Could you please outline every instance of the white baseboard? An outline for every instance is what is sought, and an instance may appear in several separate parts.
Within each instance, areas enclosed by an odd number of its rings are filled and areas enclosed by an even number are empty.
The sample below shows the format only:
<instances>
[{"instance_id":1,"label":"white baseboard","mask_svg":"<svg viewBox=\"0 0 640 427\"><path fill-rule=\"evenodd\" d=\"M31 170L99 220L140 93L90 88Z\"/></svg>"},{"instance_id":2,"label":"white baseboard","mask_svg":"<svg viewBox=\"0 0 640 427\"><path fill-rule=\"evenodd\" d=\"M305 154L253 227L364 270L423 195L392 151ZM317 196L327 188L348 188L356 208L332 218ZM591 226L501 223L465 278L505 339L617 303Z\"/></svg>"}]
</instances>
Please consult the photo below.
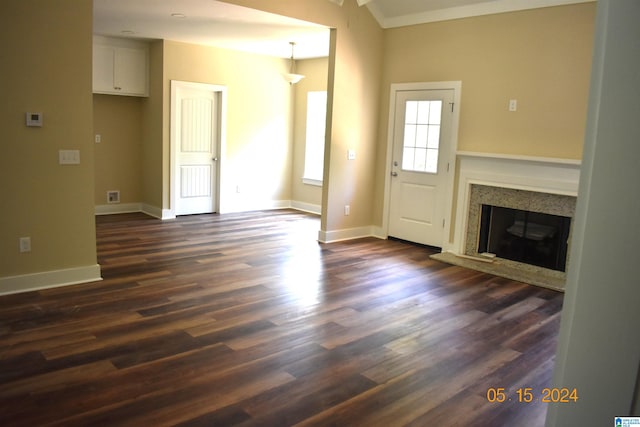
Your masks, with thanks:
<instances>
[{"instance_id":1,"label":"white baseboard","mask_svg":"<svg viewBox=\"0 0 640 427\"><path fill-rule=\"evenodd\" d=\"M236 213L266 210L273 210L290 208L309 213L320 215L322 210L321 205L312 204L304 202L288 200L272 200L231 205L227 205L220 213ZM327 232L320 230L318 236L318 240L323 243L328 243L355 239L367 237L373 237L386 240L388 236L382 227L372 225L348 229L329 231ZM164 209L144 203L132 204L102 205L96 207L96 215L103 215L119 213L137 212L141 212L162 220L175 219L175 213L170 209Z\"/></svg>"},{"instance_id":2,"label":"white baseboard","mask_svg":"<svg viewBox=\"0 0 640 427\"><path fill-rule=\"evenodd\" d=\"M164 220L175 219L176 216L172 209L164 209L144 203L129 203L125 204L117 204L95 205L95 215L106 215L138 212L142 212L153 217ZM272 201L231 206L225 209L220 213L234 213L255 211L262 210L270 210L290 208L319 215L321 214L321 206L304 202L285 200L276 200Z\"/></svg>"},{"instance_id":3,"label":"white baseboard","mask_svg":"<svg viewBox=\"0 0 640 427\"><path fill-rule=\"evenodd\" d=\"M301 211L315 214L320 215L322 209L321 205L312 204L298 201L291 201L290 207L297 210Z\"/></svg>"},{"instance_id":4,"label":"white baseboard","mask_svg":"<svg viewBox=\"0 0 640 427\"><path fill-rule=\"evenodd\" d=\"M142 208L141 211L146 214L162 220L176 219L176 216L172 209L164 209L154 206L147 204L142 204Z\"/></svg>"},{"instance_id":5,"label":"white baseboard","mask_svg":"<svg viewBox=\"0 0 640 427\"><path fill-rule=\"evenodd\" d=\"M366 226L364 227L359 227L355 228L331 231L326 231L320 230L318 234L318 240L322 243L330 243L361 238L370 237L383 238L375 234L374 226Z\"/></svg>"},{"instance_id":6,"label":"white baseboard","mask_svg":"<svg viewBox=\"0 0 640 427\"><path fill-rule=\"evenodd\" d=\"M231 203L225 204L220 208L220 213L236 213L266 210L286 209L291 207L291 200L268 200L266 201L248 201L240 203L230 204Z\"/></svg>"},{"instance_id":7,"label":"white baseboard","mask_svg":"<svg viewBox=\"0 0 640 427\"><path fill-rule=\"evenodd\" d=\"M138 203L126 203L122 204L118 203L118 204L95 205L95 215L104 215L117 214L137 212L142 212L142 204Z\"/></svg>"},{"instance_id":8,"label":"white baseboard","mask_svg":"<svg viewBox=\"0 0 640 427\"><path fill-rule=\"evenodd\" d=\"M105 215L129 213L138 212L142 212L146 214L162 220L175 219L175 213L170 209L164 209L143 203L129 203L125 204L118 204L96 205L95 208L95 215Z\"/></svg>"},{"instance_id":9,"label":"white baseboard","mask_svg":"<svg viewBox=\"0 0 640 427\"><path fill-rule=\"evenodd\" d=\"M38 290L65 286L102 280L100 266L97 264L86 266L67 269L48 271L23 275L6 277L0 277L0 295L4 295Z\"/></svg>"},{"instance_id":10,"label":"white baseboard","mask_svg":"<svg viewBox=\"0 0 640 427\"><path fill-rule=\"evenodd\" d=\"M384 231L383 227L377 226L372 226L373 237L384 240L388 239L388 235L386 231Z\"/></svg>"}]
</instances>

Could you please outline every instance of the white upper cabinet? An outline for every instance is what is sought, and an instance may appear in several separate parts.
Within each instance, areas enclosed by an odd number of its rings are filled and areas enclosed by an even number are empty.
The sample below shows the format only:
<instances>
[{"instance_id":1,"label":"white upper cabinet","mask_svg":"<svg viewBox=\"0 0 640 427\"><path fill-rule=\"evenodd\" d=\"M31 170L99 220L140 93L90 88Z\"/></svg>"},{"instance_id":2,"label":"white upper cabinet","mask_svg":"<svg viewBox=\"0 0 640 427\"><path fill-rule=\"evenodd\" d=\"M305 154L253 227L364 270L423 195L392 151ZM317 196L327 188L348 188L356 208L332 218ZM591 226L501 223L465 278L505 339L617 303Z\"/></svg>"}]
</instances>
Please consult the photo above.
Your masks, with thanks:
<instances>
[{"instance_id":1,"label":"white upper cabinet","mask_svg":"<svg viewBox=\"0 0 640 427\"><path fill-rule=\"evenodd\" d=\"M93 93L133 96L148 96L148 47L145 43L128 40L95 36L93 46Z\"/></svg>"}]
</instances>

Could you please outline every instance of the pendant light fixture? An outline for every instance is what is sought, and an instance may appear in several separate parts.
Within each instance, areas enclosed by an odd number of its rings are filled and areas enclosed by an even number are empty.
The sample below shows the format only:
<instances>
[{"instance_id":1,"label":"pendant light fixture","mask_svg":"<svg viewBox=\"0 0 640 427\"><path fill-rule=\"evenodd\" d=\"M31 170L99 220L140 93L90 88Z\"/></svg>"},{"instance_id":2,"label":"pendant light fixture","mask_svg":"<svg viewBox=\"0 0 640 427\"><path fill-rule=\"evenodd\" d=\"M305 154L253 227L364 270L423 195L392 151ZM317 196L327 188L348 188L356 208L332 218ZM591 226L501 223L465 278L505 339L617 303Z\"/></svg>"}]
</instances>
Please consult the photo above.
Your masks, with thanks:
<instances>
[{"instance_id":1,"label":"pendant light fixture","mask_svg":"<svg viewBox=\"0 0 640 427\"><path fill-rule=\"evenodd\" d=\"M285 80L291 85L296 84L306 76L300 74L296 74L296 71L294 55L294 50L295 42L290 42L291 48L290 69L289 73L284 74Z\"/></svg>"}]
</instances>

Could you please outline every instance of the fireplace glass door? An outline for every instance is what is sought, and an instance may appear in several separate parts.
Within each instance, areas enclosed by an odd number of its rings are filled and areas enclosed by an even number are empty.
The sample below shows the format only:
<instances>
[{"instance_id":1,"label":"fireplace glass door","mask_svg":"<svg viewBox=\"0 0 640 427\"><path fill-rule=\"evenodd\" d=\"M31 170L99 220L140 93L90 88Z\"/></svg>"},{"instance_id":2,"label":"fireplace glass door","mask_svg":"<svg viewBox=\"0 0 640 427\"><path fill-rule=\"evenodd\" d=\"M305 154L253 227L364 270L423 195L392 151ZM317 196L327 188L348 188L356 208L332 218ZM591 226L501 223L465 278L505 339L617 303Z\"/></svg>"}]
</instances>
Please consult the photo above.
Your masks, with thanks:
<instances>
[{"instance_id":1,"label":"fireplace glass door","mask_svg":"<svg viewBox=\"0 0 640 427\"><path fill-rule=\"evenodd\" d=\"M492 253L499 257L515 261L560 271L565 271L566 265L567 249L571 222L571 218L522 210L486 205L482 205L478 253Z\"/></svg>"}]
</instances>

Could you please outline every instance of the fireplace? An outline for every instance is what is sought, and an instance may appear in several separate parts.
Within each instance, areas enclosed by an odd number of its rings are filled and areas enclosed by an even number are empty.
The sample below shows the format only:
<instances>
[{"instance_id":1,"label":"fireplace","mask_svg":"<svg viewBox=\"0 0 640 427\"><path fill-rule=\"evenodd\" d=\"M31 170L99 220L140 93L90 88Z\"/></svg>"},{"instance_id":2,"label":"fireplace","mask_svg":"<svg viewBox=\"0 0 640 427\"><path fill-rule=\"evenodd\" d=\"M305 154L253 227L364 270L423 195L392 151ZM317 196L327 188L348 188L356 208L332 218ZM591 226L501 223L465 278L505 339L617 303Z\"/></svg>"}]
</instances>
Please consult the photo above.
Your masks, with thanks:
<instances>
[{"instance_id":1,"label":"fireplace","mask_svg":"<svg viewBox=\"0 0 640 427\"><path fill-rule=\"evenodd\" d=\"M477 252L481 254L488 254L514 261L564 272L566 268L566 261L571 221L570 217L483 204L481 210L479 236Z\"/></svg>"},{"instance_id":2,"label":"fireplace","mask_svg":"<svg viewBox=\"0 0 640 427\"><path fill-rule=\"evenodd\" d=\"M572 219L575 211L576 197L567 195L517 189L489 185L471 184L464 255L481 258L489 253L496 255L490 271L498 275L503 275L530 283L539 284L561 289L566 278Z\"/></svg>"},{"instance_id":3,"label":"fireplace","mask_svg":"<svg viewBox=\"0 0 640 427\"><path fill-rule=\"evenodd\" d=\"M580 172L580 160L533 157L485 153L457 152L457 173L458 177L450 220L449 239L443 245L442 253L432 255L435 259L527 283L563 291L566 281L566 272L570 265L571 229L575 210ZM501 228L502 234L489 239L490 232ZM495 257L482 255L491 252Z\"/></svg>"}]
</instances>

